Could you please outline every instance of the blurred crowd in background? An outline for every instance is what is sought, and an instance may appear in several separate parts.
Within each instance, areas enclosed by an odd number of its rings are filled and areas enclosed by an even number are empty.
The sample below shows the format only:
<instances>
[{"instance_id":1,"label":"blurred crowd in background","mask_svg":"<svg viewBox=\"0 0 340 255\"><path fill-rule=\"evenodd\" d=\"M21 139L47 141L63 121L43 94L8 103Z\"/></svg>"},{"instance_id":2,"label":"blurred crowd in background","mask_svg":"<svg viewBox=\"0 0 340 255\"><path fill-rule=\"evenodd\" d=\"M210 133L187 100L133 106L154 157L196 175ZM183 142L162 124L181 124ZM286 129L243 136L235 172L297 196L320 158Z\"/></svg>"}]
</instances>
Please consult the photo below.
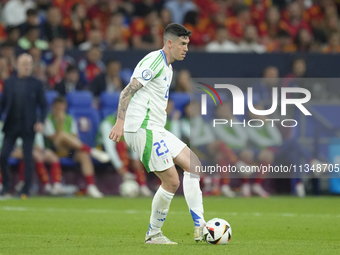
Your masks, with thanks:
<instances>
[{"instance_id":1,"label":"blurred crowd in background","mask_svg":"<svg viewBox=\"0 0 340 255\"><path fill-rule=\"evenodd\" d=\"M193 32L190 45L190 49L213 52L284 52L307 51L330 53L338 53L340 49L339 40L339 2L331 0L299 0L295 1L281 0L192 0L130 0L126 1L92 0L1 0L0 4L1 12L0 35L0 41L10 43L23 49L28 50L34 47L43 50L48 49L51 42L57 37L65 40L67 48L77 48L81 50L89 50L93 45L103 50L145 49L150 50L159 49L162 45L162 34L167 24L173 22L182 24Z\"/></svg>"}]
</instances>

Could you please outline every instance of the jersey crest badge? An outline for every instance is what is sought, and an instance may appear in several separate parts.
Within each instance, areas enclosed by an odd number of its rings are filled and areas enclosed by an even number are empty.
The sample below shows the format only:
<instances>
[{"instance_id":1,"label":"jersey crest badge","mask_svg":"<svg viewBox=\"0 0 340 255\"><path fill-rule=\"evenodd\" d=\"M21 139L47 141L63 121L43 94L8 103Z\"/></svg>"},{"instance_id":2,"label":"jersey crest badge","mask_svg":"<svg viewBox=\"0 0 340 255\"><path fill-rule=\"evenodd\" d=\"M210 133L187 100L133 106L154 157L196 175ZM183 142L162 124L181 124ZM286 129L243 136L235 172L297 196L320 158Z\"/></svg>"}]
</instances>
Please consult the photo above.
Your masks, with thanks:
<instances>
[{"instance_id":1,"label":"jersey crest badge","mask_svg":"<svg viewBox=\"0 0 340 255\"><path fill-rule=\"evenodd\" d=\"M151 79L152 78L152 74L151 70L147 69L143 71L142 74L143 79L147 81Z\"/></svg>"}]
</instances>

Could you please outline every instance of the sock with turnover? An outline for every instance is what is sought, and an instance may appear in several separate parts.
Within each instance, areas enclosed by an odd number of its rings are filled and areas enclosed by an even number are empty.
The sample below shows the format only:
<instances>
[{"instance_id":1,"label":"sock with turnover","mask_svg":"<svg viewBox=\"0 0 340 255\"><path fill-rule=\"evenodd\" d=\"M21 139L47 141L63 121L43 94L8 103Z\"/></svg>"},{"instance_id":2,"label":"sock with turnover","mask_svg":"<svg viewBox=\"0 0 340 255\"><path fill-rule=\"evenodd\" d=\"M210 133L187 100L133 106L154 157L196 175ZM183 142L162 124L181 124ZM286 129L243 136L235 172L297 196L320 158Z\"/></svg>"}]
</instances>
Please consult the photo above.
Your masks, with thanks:
<instances>
[{"instance_id":1,"label":"sock with turnover","mask_svg":"<svg viewBox=\"0 0 340 255\"><path fill-rule=\"evenodd\" d=\"M35 162L35 167L37 174L39 178L42 182L44 185L48 183L49 181L49 177L44 162Z\"/></svg>"},{"instance_id":2,"label":"sock with turnover","mask_svg":"<svg viewBox=\"0 0 340 255\"><path fill-rule=\"evenodd\" d=\"M62 172L60 162L52 162L50 168L51 166L51 174L52 182L55 183L60 183L61 181Z\"/></svg>"},{"instance_id":3,"label":"sock with turnover","mask_svg":"<svg viewBox=\"0 0 340 255\"><path fill-rule=\"evenodd\" d=\"M25 179L24 172L24 166L25 168L24 163L22 160L20 160L19 165L19 181L23 181L24 183Z\"/></svg>"},{"instance_id":4,"label":"sock with turnover","mask_svg":"<svg viewBox=\"0 0 340 255\"><path fill-rule=\"evenodd\" d=\"M175 193L171 193L167 191L160 186L156 193L155 194L152 203L152 208L149 227L147 234L148 235L152 236L159 233L168 213L171 201Z\"/></svg>"},{"instance_id":5,"label":"sock with turnover","mask_svg":"<svg viewBox=\"0 0 340 255\"><path fill-rule=\"evenodd\" d=\"M83 144L80 149L82 151L84 151L88 153L91 153L91 147L85 144Z\"/></svg>"},{"instance_id":6,"label":"sock with turnover","mask_svg":"<svg viewBox=\"0 0 340 255\"><path fill-rule=\"evenodd\" d=\"M95 184L94 175L88 175L90 176L85 176L85 180L87 185L90 185Z\"/></svg>"},{"instance_id":7,"label":"sock with turnover","mask_svg":"<svg viewBox=\"0 0 340 255\"><path fill-rule=\"evenodd\" d=\"M192 218L194 222L195 226L204 226L205 222L203 215L203 203L202 192L200 188L200 184L199 183L200 179L199 175L193 174L186 172L184 172L183 183L183 187L184 195L190 211Z\"/></svg>"}]
</instances>

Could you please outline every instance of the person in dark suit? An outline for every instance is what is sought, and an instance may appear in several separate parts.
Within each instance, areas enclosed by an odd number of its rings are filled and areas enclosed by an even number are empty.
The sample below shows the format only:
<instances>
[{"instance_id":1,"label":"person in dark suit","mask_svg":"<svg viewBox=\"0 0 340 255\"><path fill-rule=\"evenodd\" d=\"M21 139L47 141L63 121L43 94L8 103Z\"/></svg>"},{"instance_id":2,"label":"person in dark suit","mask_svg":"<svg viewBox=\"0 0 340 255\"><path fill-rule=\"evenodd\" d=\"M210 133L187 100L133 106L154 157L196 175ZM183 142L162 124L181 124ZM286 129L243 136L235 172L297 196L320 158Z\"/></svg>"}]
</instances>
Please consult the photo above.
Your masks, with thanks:
<instances>
[{"instance_id":1,"label":"person in dark suit","mask_svg":"<svg viewBox=\"0 0 340 255\"><path fill-rule=\"evenodd\" d=\"M10 184L8 172L8 159L17 138L20 137L23 139L23 147L25 170L25 184L21 192L21 198L27 197L32 180L33 164L32 154L35 132L43 132L44 127L43 123L47 113L47 104L42 82L31 76L33 67L33 61L30 55L24 53L18 57L17 64L17 75L13 75L4 82L4 91L0 103L0 117L6 110L6 116L3 127L4 137L0 162L3 180L3 195L10 194ZM40 107L40 117L38 120L37 107Z\"/></svg>"},{"instance_id":2,"label":"person in dark suit","mask_svg":"<svg viewBox=\"0 0 340 255\"><path fill-rule=\"evenodd\" d=\"M60 95L64 96L68 93L77 90L77 91L85 89L84 88L84 84L81 83L79 76L79 72L76 66L70 65L69 65L66 70L65 78L61 81L55 85L54 90L56 90L59 94Z\"/></svg>"}]
</instances>

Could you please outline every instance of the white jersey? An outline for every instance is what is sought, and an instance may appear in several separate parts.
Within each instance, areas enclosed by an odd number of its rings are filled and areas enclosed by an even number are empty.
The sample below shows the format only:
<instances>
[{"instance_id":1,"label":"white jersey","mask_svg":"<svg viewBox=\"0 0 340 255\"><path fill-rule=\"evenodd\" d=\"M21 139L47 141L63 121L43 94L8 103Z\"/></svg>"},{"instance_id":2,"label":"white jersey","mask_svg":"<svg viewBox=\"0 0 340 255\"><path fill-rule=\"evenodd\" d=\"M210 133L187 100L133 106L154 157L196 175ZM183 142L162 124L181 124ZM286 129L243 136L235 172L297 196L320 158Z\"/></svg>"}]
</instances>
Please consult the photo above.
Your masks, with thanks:
<instances>
[{"instance_id":1,"label":"white jersey","mask_svg":"<svg viewBox=\"0 0 340 255\"><path fill-rule=\"evenodd\" d=\"M169 94L169 87L171 83L173 72L172 66L168 65L165 54L163 50L159 50L151 52L147 55L139 62L135 68L130 81L135 78L144 86L136 92L129 103L125 118L124 129L125 132L135 132L140 128L148 129L150 130L165 131L164 127L166 123L167 115L165 110L167 106Z\"/></svg>"}]
</instances>

